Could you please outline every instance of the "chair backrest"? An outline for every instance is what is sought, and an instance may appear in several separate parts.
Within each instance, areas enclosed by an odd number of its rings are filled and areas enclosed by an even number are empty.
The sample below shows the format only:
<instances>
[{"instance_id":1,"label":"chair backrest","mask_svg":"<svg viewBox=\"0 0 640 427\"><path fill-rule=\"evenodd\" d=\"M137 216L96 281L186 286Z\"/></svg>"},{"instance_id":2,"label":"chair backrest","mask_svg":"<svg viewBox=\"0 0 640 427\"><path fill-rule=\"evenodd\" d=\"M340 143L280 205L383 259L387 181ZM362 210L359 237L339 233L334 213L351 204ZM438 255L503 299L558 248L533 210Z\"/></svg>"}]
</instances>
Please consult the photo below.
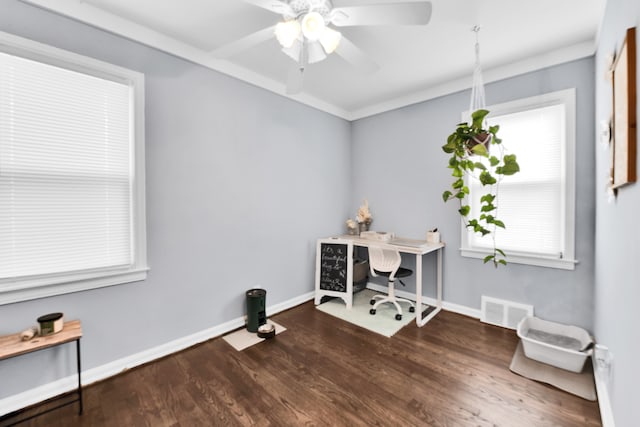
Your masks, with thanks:
<instances>
[{"instance_id":1,"label":"chair backrest","mask_svg":"<svg viewBox=\"0 0 640 427\"><path fill-rule=\"evenodd\" d=\"M401 262L401 255L397 248L391 245L370 245L368 248L370 269L373 276L377 276L376 271L387 273L389 273L390 280L392 279L400 266Z\"/></svg>"}]
</instances>

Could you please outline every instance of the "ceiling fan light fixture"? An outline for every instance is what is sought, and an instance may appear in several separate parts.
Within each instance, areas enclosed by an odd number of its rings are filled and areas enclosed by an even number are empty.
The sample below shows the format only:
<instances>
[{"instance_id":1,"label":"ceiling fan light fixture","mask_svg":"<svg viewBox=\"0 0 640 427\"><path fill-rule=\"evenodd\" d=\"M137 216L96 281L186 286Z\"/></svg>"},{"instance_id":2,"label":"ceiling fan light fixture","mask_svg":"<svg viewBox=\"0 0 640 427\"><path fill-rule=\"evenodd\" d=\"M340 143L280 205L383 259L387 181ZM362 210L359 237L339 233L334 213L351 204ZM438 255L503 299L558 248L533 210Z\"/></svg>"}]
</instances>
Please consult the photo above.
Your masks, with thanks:
<instances>
[{"instance_id":1,"label":"ceiling fan light fixture","mask_svg":"<svg viewBox=\"0 0 640 427\"><path fill-rule=\"evenodd\" d=\"M318 41L326 29L326 25L322 15L317 12L308 12L303 18L301 24L303 34L306 39L313 41Z\"/></svg>"},{"instance_id":2,"label":"ceiling fan light fixture","mask_svg":"<svg viewBox=\"0 0 640 427\"><path fill-rule=\"evenodd\" d=\"M342 38L342 34L339 32L328 27L327 27L323 33L320 37L319 41L323 48L326 53L329 54L333 53L337 48Z\"/></svg>"},{"instance_id":3,"label":"ceiling fan light fixture","mask_svg":"<svg viewBox=\"0 0 640 427\"><path fill-rule=\"evenodd\" d=\"M294 41L290 47L284 47L283 45L282 51L288 56L292 59L297 62L299 62L302 48L302 42L299 40L294 40Z\"/></svg>"},{"instance_id":4,"label":"ceiling fan light fixture","mask_svg":"<svg viewBox=\"0 0 640 427\"><path fill-rule=\"evenodd\" d=\"M275 32L276 37L281 46L285 48L291 48L300 35L301 29L300 24L296 19L280 22L276 25Z\"/></svg>"},{"instance_id":5,"label":"ceiling fan light fixture","mask_svg":"<svg viewBox=\"0 0 640 427\"><path fill-rule=\"evenodd\" d=\"M327 56L320 43L316 42L307 42L307 60L309 64L312 64L324 60Z\"/></svg>"}]
</instances>

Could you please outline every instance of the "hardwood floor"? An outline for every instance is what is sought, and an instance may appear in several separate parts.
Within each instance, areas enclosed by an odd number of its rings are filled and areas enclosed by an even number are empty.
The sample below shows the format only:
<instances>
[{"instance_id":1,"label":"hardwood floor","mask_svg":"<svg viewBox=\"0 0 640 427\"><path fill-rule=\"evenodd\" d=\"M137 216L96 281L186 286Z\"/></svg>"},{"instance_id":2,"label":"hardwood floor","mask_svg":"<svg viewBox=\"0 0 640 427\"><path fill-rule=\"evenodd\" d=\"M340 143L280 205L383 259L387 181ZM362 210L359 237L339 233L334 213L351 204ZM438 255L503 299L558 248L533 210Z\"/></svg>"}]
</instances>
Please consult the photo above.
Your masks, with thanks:
<instances>
[{"instance_id":1,"label":"hardwood floor","mask_svg":"<svg viewBox=\"0 0 640 427\"><path fill-rule=\"evenodd\" d=\"M220 337L85 388L85 414L78 417L76 405L57 410L21 425L30 426L407 426L601 426L598 405L549 386L526 379L510 372L509 365L517 344L516 332L481 323L477 320L448 312L441 312L422 329L411 323L390 339L342 321L319 311L310 302L271 317L288 330L274 338L238 353Z\"/></svg>"}]
</instances>

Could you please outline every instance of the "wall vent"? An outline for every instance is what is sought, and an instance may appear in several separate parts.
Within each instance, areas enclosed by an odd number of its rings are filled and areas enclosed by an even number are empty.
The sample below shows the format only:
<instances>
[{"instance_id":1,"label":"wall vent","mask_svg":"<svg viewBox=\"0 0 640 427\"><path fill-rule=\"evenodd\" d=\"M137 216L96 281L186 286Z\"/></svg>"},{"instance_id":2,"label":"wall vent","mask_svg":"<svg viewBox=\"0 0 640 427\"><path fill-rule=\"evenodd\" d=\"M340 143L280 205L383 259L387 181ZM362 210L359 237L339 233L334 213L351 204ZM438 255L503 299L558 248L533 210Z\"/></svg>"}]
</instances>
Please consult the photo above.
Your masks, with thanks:
<instances>
[{"instance_id":1,"label":"wall vent","mask_svg":"<svg viewBox=\"0 0 640 427\"><path fill-rule=\"evenodd\" d=\"M519 321L524 317L533 315L533 306L485 296L481 296L481 321L487 323L515 330Z\"/></svg>"}]
</instances>

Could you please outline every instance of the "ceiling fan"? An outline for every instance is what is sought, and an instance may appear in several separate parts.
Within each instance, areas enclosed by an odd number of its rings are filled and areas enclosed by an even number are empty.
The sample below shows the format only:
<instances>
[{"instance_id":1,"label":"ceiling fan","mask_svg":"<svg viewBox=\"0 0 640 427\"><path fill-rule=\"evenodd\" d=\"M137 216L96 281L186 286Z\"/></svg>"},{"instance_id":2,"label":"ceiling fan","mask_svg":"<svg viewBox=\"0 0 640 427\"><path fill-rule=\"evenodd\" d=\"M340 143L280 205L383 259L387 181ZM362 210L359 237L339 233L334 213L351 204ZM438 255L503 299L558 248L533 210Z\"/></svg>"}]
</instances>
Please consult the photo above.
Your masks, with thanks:
<instances>
[{"instance_id":1,"label":"ceiling fan","mask_svg":"<svg viewBox=\"0 0 640 427\"><path fill-rule=\"evenodd\" d=\"M246 2L281 15L284 19L275 25L258 31L214 50L211 54L221 58L228 57L270 39L275 36L282 47L282 51L295 61L295 66L289 73L286 90L287 94L294 94L301 91L304 71L307 65L323 60L330 54L334 53L365 73L375 72L379 67L375 62L337 30L331 27L390 25L425 25L430 21L432 7L430 1L422 0L342 7L334 7L331 0L242 0Z\"/></svg>"}]
</instances>

